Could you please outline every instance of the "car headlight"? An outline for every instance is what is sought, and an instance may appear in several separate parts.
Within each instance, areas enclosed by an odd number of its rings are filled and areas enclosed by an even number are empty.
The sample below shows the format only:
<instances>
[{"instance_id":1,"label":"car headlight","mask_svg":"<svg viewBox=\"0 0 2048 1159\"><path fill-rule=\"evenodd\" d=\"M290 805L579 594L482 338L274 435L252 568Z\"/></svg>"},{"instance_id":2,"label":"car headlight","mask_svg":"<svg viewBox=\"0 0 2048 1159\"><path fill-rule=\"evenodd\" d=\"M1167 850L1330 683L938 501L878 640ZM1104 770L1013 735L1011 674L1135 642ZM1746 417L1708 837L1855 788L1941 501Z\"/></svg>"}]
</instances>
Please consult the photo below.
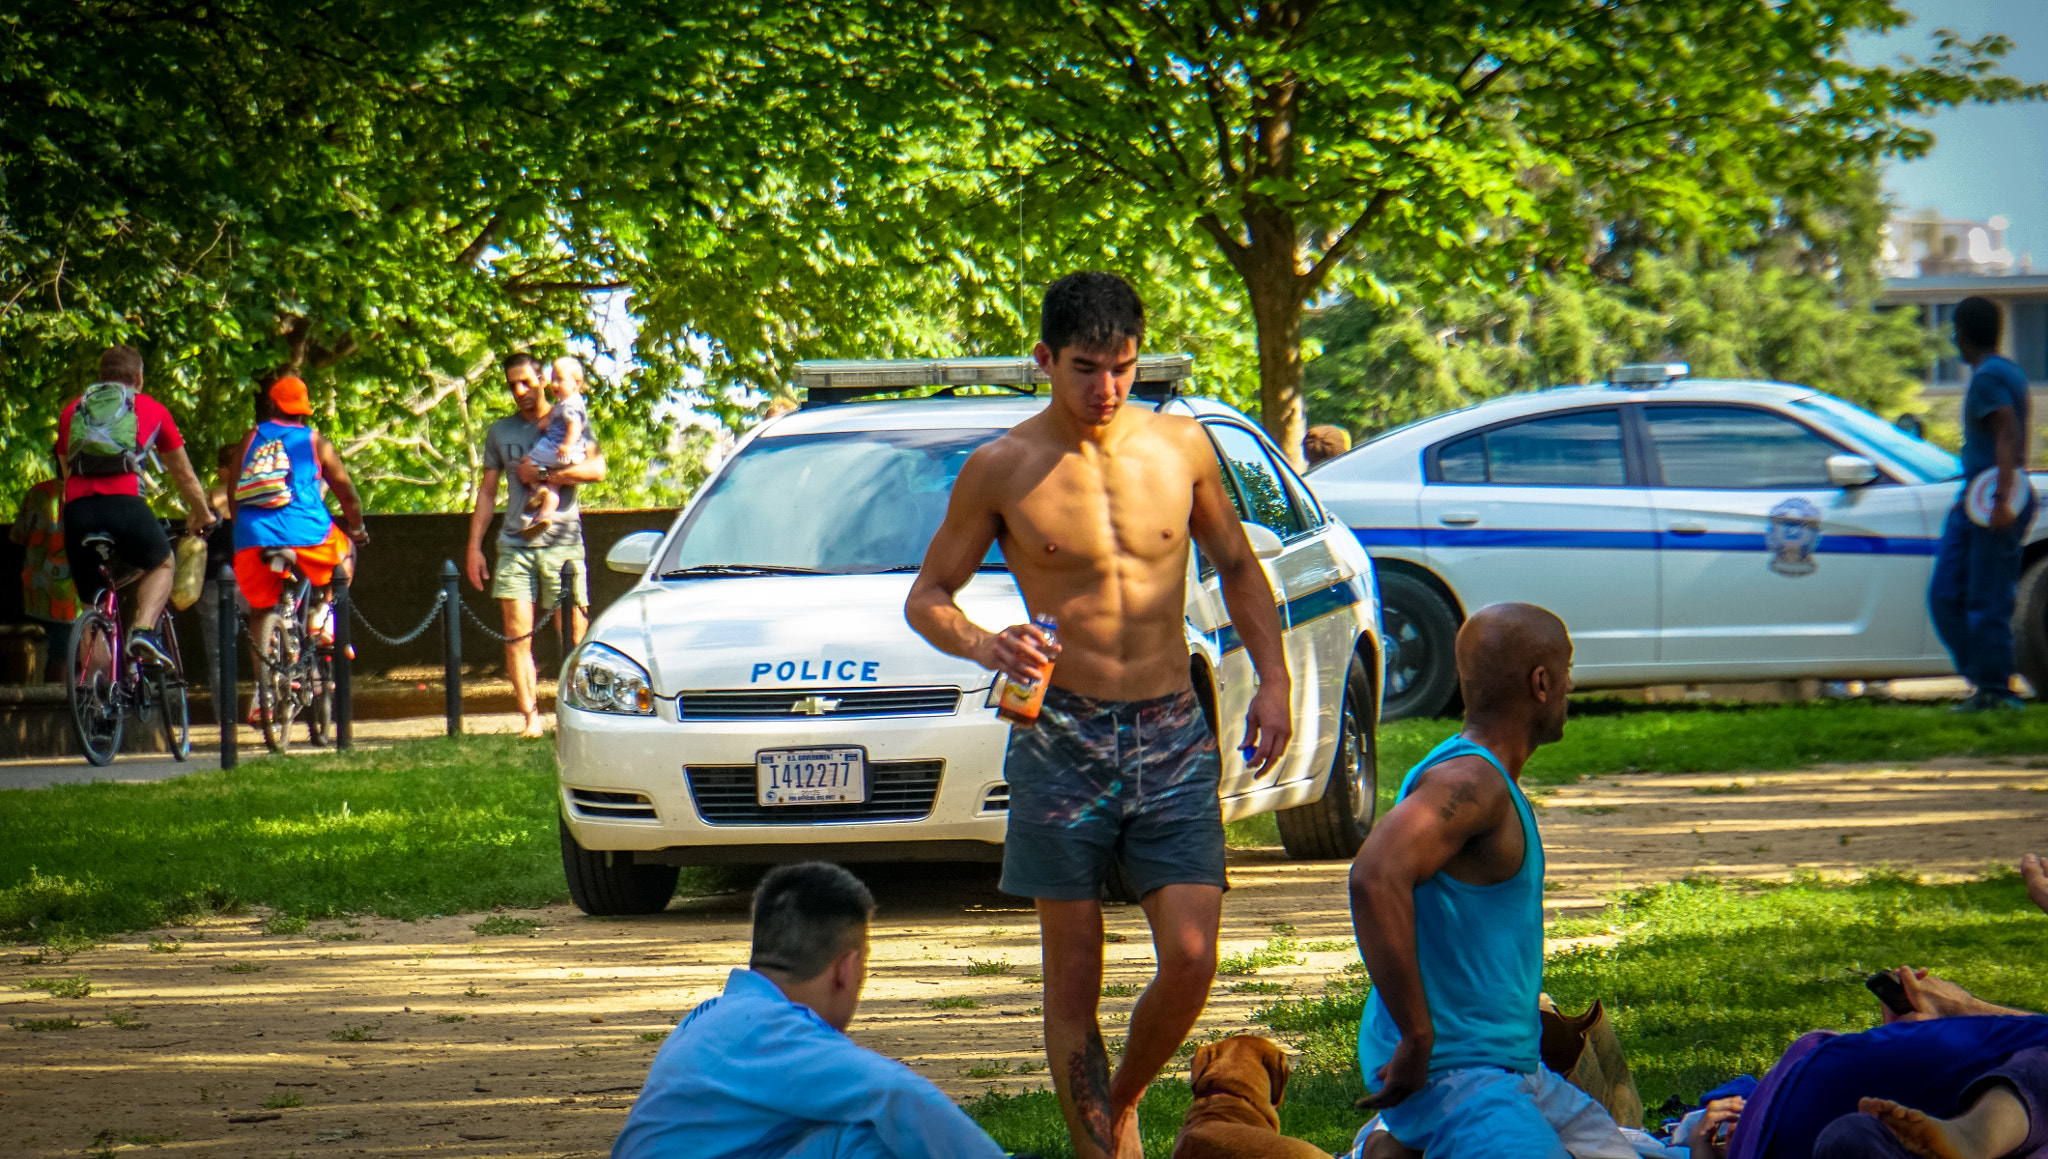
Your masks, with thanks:
<instances>
[{"instance_id":1,"label":"car headlight","mask_svg":"<svg viewBox=\"0 0 2048 1159\"><path fill-rule=\"evenodd\" d=\"M566 688L566 698L571 707L592 712L633 715L653 715L652 696L648 674L640 664L606 644L585 643L573 656Z\"/></svg>"}]
</instances>

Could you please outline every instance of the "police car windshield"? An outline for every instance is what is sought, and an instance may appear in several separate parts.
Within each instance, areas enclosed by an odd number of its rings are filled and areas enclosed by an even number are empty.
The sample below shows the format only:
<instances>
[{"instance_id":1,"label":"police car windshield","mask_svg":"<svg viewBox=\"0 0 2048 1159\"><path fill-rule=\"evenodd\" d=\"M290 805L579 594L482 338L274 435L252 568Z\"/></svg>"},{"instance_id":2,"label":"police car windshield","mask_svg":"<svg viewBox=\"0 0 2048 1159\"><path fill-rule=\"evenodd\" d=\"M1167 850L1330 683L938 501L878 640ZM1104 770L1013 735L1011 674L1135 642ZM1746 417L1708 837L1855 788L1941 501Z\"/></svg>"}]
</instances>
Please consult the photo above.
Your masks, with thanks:
<instances>
[{"instance_id":1,"label":"police car windshield","mask_svg":"<svg viewBox=\"0 0 2048 1159\"><path fill-rule=\"evenodd\" d=\"M1869 411L1832 396L1819 393L1793 400L1792 405L1823 417L1858 439L1872 446L1918 476L1912 482L1929 483L1959 478L1962 472L1959 457L1939 447L1907 434Z\"/></svg>"},{"instance_id":2,"label":"police car windshield","mask_svg":"<svg viewBox=\"0 0 2048 1159\"><path fill-rule=\"evenodd\" d=\"M953 482L971 451L1002 433L1000 429L837 431L756 439L723 468L670 547L658 572L664 577L757 574L863 574L916 569L944 515ZM1000 556L993 548L984 567L1001 567Z\"/></svg>"}]
</instances>

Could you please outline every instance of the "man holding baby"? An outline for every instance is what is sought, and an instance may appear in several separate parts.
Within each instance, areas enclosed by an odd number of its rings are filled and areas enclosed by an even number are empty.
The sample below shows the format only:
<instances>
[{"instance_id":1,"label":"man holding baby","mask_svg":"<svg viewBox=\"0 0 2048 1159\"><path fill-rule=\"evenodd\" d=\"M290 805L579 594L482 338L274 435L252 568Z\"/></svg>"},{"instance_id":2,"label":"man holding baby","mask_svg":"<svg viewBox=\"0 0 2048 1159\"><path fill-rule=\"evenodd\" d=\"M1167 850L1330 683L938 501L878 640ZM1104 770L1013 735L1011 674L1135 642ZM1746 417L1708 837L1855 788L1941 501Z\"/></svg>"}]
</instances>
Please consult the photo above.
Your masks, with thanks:
<instances>
[{"instance_id":1,"label":"man holding baby","mask_svg":"<svg viewBox=\"0 0 2048 1159\"><path fill-rule=\"evenodd\" d=\"M517 411L488 427L475 506L470 521L466 571L472 585L499 600L506 637L505 661L518 709L524 716L523 737L542 736L530 637L537 611L566 603L574 637L581 637L587 622L588 588L577 485L602 481L606 468L604 456L592 435L582 401L583 370L579 360L564 357L547 369L534 356L521 352L504 359L503 374ZM500 476L508 478L506 514L496 540L496 577L485 560L483 543L496 508ZM561 578L564 564L573 564L572 591L562 599Z\"/></svg>"}]
</instances>

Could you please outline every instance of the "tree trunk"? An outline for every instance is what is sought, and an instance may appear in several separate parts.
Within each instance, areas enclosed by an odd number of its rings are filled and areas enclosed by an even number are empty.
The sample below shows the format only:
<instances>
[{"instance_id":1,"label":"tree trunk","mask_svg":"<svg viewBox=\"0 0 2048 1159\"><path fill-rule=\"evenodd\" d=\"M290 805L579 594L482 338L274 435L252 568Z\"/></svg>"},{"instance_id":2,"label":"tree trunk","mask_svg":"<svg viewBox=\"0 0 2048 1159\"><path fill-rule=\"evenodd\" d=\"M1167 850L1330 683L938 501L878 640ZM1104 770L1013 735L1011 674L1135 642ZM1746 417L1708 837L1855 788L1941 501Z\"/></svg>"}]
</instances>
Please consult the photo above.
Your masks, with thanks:
<instances>
[{"instance_id":1,"label":"tree trunk","mask_svg":"<svg viewBox=\"0 0 2048 1159\"><path fill-rule=\"evenodd\" d=\"M1299 279L1290 259L1282 269L1252 271L1245 279L1256 325L1260 381L1261 425L1298 471L1306 467L1302 449L1306 430L1305 405L1302 393L1303 366L1301 335L1304 304L1296 288Z\"/></svg>"}]
</instances>

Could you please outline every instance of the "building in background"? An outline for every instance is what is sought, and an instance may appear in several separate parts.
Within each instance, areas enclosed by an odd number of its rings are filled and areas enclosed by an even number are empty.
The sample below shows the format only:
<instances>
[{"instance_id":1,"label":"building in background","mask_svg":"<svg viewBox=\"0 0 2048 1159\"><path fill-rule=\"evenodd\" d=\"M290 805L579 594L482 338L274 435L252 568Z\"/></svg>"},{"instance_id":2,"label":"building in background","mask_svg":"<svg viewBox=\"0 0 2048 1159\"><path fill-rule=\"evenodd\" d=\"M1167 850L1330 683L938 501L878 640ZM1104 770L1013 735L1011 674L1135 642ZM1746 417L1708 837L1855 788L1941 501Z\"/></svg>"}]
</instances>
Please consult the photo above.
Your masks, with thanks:
<instances>
[{"instance_id":1,"label":"building in background","mask_svg":"<svg viewBox=\"0 0 2048 1159\"><path fill-rule=\"evenodd\" d=\"M1917 309L1944 356L1930 360L1922 375L1928 395L1960 394L1966 382L1965 370L1948 339L1955 304L1968 296L1982 296L1999 304L2005 319L2000 351L2019 365L2033 384L2048 383L2048 274L2033 273L2030 253L2014 257L2003 239L2010 222L2002 215L1985 220L1946 218L1932 208L1892 218L1885 230L1884 265L1887 274L1881 309Z\"/></svg>"}]
</instances>

